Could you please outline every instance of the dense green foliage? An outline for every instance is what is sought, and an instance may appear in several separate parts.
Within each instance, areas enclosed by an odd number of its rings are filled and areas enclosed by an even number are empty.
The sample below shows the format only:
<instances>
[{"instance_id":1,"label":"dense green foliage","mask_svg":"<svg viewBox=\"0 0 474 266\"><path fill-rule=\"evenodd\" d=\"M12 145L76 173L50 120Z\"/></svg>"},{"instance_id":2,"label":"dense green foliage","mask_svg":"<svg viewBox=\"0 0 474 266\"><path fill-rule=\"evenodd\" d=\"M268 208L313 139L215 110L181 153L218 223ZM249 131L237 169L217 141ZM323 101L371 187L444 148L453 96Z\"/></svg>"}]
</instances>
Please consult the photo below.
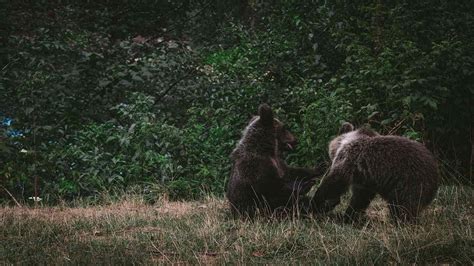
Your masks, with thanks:
<instances>
[{"instance_id":1,"label":"dense green foliage","mask_svg":"<svg viewBox=\"0 0 474 266\"><path fill-rule=\"evenodd\" d=\"M269 102L282 120L288 123L300 142L297 151L288 156L292 163L309 166L326 158L326 144L343 120L360 125L368 124L383 133L403 135L422 141L435 153L448 180L461 177L472 178L472 110L474 66L474 9L472 1L400 1L396 4L383 1L276 1L271 4L254 1L189 1L108 1L97 3L87 1L44 1L4 3L2 41L0 64L0 123L0 156L0 184L18 198L26 199L34 194L37 178L36 193L51 200L95 195L104 190L121 190L138 183L146 191L157 188L175 198L194 198L209 193L221 194L230 169L229 155L247 121L261 102Z\"/></svg>"}]
</instances>

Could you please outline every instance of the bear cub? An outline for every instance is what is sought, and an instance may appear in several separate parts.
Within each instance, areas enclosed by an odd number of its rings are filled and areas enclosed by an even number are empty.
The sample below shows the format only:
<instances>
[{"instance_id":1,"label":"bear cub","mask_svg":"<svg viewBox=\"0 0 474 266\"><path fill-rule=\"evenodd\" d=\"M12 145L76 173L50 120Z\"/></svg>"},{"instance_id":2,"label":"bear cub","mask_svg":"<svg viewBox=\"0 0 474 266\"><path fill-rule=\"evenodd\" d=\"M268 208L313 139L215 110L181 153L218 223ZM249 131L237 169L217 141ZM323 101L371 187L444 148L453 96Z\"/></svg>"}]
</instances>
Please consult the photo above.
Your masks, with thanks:
<instances>
[{"instance_id":1,"label":"bear cub","mask_svg":"<svg viewBox=\"0 0 474 266\"><path fill-rule=\"evenodd\" d=\"M245 215L251 217L255 215L257 211L264 214L272 214L276 211L302 210L297 208L301 207L306 203L307 208L310 200L304 196L314 184L316 177L323 175L312 169L289 167L282 158L282 151L294 149L297 141L283 123L274 117L272 110L267 104L261 104L258 109L258 116L253 117L243 132L242 137L231 154L232 166L231 175L228 183L226 195L234 215Z\"/></svg>"},{"instance_id":2,"label":"bear cub","mask_svg":"<svg viewBox=\"0 0 474 266\"><path fill-rule=\"evenodd\" d=\"M423 209L432 202L437 192L439 181L439 175L436 161L430 151L421 144L404 137L394 136L383 136L369 129L362 128L355 131L351 123L344 123L339 132L339 136L332 140L329 145L329 155L332 163L328 174L323 179L313 198L312 205L315 211L323 212L332 210L340 201L340 197L351 185L352 197L348 207L345 212L345 217L351 220L359 218L369 205L372 199L378 194L388 203L391 218L396 221L408 222L414 221Z\"/></svg>"}]
</instances>

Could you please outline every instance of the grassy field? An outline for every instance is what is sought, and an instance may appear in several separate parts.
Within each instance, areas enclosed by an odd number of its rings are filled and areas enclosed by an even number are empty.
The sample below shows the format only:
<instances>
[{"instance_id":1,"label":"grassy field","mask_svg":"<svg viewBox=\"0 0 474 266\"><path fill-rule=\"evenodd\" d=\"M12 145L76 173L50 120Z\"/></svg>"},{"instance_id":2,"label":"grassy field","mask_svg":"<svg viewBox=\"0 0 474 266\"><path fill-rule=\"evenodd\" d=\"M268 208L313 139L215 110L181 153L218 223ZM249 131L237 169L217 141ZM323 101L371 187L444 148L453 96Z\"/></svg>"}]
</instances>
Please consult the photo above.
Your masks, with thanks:
<instances>
[{"instance_id":1,"label":"grassy field","mask_svg":"<svg viewBox=\"0 0 474 266\"><path fill-rule=\"evenodd\" d=\"M223 199L210 198L202 202L170 202L162 200L153 205L145 204L139 197L129 196L120 201L99 206L65 207L0 207L0 264L90 264L94 263L109 264L141 263L234 264L266 263L275 264L301 263L322 264L451 263L469 265L474 263L473 221L474 217L474 189L470 187L449 186L442 187L436 200L424 214L419 225L395 226L387 221L387 210L380 198L371 204L366 221L357 225L341 224L328 216L315 218L260 219L254 222L231 219ZM343 205L336 210L341 211Z\"/></svg>"}]
</instances>

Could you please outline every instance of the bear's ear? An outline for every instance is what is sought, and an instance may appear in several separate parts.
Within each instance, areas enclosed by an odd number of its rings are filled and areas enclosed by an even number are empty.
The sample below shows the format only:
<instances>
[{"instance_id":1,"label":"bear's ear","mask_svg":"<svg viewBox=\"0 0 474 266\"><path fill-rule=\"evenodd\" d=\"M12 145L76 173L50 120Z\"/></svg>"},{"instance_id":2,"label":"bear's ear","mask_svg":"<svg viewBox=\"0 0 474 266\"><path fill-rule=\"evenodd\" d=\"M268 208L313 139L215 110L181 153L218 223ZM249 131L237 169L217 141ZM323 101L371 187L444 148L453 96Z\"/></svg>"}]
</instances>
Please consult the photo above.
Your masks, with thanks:
<instances>
[{"instance_id":1,"label":"bear's ear","mask_svg":"<svg viewBox=\"0 0 474 266\"><path fill-rule=\"evenodd\" d=\"M261 122L265 125L272 125L273 123L273 112L271 108L268 104L263 103L263 104L260 105L258 109L258 113L260 117Z\"/></svg>"},{"instance_id":2,"label":"bear's ear","mask_svg":"<svg viewBox=\"0 0 474 266\"><path fill-rule=\"evenodd\" d=\"M344 134L354 130L354 126L350 123L348 122L344 122L339 130L339 135Z\"/></svg>"}]
</instances>

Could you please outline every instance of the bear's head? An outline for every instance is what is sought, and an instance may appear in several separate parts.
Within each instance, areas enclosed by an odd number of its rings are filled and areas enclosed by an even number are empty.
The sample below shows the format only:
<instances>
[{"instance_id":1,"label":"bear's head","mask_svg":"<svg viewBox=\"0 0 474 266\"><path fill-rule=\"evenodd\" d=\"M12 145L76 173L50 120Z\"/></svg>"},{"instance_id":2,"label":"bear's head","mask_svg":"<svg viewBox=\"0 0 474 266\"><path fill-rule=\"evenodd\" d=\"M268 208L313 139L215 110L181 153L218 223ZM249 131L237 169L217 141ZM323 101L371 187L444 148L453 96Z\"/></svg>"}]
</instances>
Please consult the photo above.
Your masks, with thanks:
<instances>
[{"instance_id":1,"label":"bear's head","mask_svg":"<svg viewBox=\"0 0 474 266\"><path fill-rule=\"evenodd\" d=\"M258 117L260 125L266 131L272 131L273 136L277 144L279 149L286 150L293 150L298 142L295 137L281 121L275 118L272 110L269 105L265 104L261 104L258 109Z\"/></svg>"},{"instance_id":2,"label":"bear's head","mask_svg":"<svg viewBox=\"0 0 474 266\"><path fill-rule=\"evenodd\" d=\"M329 156L332 162L337 155L340 150L346 145L358 139L362 138L378 136L379 134L372 130L368 128L363 127L356 130L351 123L344 122L339 130L338 136L332 140L329 144Z\"/></svg>"},{"instance_id":3,"label":"bear's head","mask_svg":"<svg viewBox=\"0 0 474 266\"><path fill-rule=\"evenodd\" d=\"M258 109L258 115L253 117L243 132L243 135L235 151L242 150L251 151L262 154L273 154L282 150L293 150L298 142L295 137L280 120L276 119L270 106L266 104L261 104Z\"/></svg>"}]
</instances>

